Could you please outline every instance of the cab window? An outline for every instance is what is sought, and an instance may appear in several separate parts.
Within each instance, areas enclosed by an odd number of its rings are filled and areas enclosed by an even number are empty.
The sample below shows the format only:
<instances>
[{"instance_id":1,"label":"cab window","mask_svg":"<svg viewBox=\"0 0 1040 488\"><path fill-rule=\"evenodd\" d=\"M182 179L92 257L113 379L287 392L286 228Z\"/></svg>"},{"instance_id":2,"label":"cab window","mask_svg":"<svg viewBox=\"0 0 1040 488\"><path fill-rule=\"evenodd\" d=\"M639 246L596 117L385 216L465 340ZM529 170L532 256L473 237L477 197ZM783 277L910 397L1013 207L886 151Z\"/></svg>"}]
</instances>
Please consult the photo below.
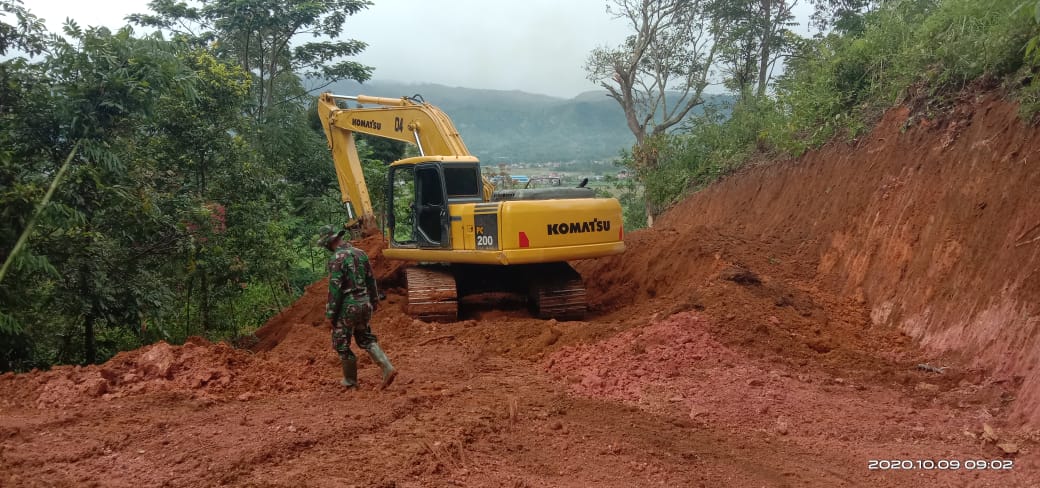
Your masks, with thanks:
<instances>
[{"instance_id":1,"label":"cab window","mask_svg":"<svg viewBox=\"0 0 1040 488\"><path fill-rule=\"evenodd\" d=\"M462 165L450 164L445 164L443 167L447 195L449 198L468 197L476 197L480 195L482 184L478 165L474 164L466 164Z\"/></svg>"}]
</instances>

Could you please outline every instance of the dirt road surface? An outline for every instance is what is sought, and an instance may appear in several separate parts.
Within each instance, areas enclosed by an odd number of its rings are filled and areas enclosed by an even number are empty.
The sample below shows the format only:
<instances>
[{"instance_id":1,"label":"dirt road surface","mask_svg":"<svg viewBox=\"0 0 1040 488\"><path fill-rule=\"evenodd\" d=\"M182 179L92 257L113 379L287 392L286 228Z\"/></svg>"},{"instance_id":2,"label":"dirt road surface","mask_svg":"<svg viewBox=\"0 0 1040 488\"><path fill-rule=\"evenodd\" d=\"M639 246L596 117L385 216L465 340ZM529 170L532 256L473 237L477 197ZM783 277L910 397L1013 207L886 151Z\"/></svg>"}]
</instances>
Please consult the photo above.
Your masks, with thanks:
<instances>
[{"instance_id":1,"label":"dirt road surface","mask_svg":"<svg viewBox=\"0 0 1040 488\"><path fill-rule=\"evenodd\" d=\"M120 354L106 364L0 376L0 486L331 486L358 487L903 486L1024 487L1040 485L1040 436L1021 405L1030 395L1031 363L988 361L999 357L1028 358L1037 309L1022 304L1003 325L1013 337L981 341L968 324L959 343L928 320L969 297L998 296L1040 302L1035 283L1014 276L1036 276L1035 250L1024 233L1036 204L1027 187L1037 179L1036 132L1024 134L1003 102L977 100L959 118L910 124L907 110L893 110L869 139L856 144L829 147L788 166L773 165L736 176L670 211L653 229L627 235L628 252L621 257L577 263L589 289L592 309L588 321L560 323L530 318L521 308L472 301L462 321L445 324L416 322L404 314L399 266L380 259L378 236L359 243L371 252L388 298L376 313L372 326L401 374L389 390L377 391L378 367L362 356L360 391L345 392L323 314L325 282L314 283L300 300L257 332L257 341L237 347L196 339L178 347L162 343ZM968 204L946 208L944 190L909 190L951 164L949 146L969 148L988 137L991 158L1014 152L1023 156L1018 175L981 167L953 188ZM980 223L1003 218L1013 239L974 238L978 229L957 214L1004 209ZM877 147L921 147L919 175L906 174L905 162L878 158ZM894 200L908 202L892 221L865 223ZM931 243L962 258L937 267ZM950 213L958 224L940 233L927 223ZM883 229L894 228L908 255L895 260L894 238ZM1004 192L977 208L989 185L1004 185ZM1018 195L994 176L1023 182ZM975 324L984 306L957 319ZM1009 248L1032 253L1002 261ZM921 319L922 303L932 303L932 313ZM951 276L993 277L966 282Z\"/></svg>"}]
</instances>

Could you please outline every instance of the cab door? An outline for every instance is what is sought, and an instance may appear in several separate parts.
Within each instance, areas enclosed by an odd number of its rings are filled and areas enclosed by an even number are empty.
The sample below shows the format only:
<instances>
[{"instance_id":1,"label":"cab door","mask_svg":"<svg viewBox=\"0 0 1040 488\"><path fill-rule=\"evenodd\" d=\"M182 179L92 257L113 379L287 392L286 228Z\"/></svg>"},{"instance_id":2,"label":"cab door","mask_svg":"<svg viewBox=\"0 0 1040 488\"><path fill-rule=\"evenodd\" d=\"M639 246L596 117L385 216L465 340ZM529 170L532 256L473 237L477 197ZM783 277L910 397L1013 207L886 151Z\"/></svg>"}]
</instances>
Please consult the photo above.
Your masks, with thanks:
<instances>
[{"instance_id":1,"label":"cab door","mask_svg":"<svg viewBox=\"0 0 1040 488\"><path fill-rule=\"evenodd\" d=\"M438 163L422 163L415 166L415 235L419 248L449 248L451 242L449 209L442 165Z\"/></svg>"},{"instance_id":2,"label":"cab door","mask_svg":"<svg viewBox=\"0 0 1040 488\"><path fill-rule=\"evenodd\" d=\"M416 225L416 186L415 167L411 165L404 166L391 166L388 173L386 234L390 239L390 246L396 248L417 248Z\"/></svg>"}]
</instances>

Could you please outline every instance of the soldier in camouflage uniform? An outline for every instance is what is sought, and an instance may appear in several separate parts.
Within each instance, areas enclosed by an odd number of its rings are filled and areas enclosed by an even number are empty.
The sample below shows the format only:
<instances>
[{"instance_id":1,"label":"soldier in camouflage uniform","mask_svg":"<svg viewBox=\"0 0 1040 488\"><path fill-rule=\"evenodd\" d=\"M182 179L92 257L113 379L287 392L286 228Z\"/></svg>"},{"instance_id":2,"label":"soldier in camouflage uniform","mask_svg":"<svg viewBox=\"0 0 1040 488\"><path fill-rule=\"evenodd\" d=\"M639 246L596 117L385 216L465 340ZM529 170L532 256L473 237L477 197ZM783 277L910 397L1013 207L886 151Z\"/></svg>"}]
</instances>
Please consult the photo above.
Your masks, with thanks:
<instances>
[{"instance_id":1,"label":"soldier in camouflage uniform","mask_svg":"<svg viewBox=\"0 0 1040 488\"><path fill-rule=\"evenodd\" d=\"M348 240L342 238L344 231L336 232L331 225L320 228L318 245L335 253L328 262L329 280L329 292L326 313L332 324L332 345L341 358L344 378L342 384L348 388L357 388L357 358L349 347L352 335L359 347L365 350L382 369L381 390L390 385L397 373L378 343L370 328L369 322L378 305L379 297L374 277L368 257L362 250L352 246Z\"/></svg>"}]
</instances>

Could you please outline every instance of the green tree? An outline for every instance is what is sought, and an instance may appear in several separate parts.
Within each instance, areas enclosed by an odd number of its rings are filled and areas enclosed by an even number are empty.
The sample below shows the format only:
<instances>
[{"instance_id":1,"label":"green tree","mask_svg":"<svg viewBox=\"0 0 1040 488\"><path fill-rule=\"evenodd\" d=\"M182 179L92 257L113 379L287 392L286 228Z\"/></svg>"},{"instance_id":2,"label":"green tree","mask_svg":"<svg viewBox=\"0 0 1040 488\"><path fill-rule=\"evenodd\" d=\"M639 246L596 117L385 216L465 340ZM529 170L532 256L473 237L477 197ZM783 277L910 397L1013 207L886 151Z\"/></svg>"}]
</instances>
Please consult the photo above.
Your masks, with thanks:
<instances>
[{"instance_id":1,"label":"green tree","mask_svg":"<svg viewBox=\"0 0 1040 488\"><path fill-rule=\"evenodd\" d=\"M366 46L363 42L329 40L340 35L346 18L368 6L369 2L358 0L278 0L199 0L185 3L168 0L154 0L148 4L155 13L130 15L128 19L135 23L174 32L175 37L208 52L217 58L238 65L251 79L252 105L236 105L252 114L252 124L240 128L241 133L259 154L260 159L299 185L305 194L319 194L332 181L327 158L319 158L324 152L324 136L307 133L308 122L302 105L310 99L308 90L303 89L298 74L334 81L343 79L366 80L372 69L344 58L357 54ZM307 34L318 40L302 43L293 41ZM323 171L316 171L320 162Z\"/></svg>"},{"instance_id":2,"label":"green tree","mask_svg":"<svg viewBox=\"0 0 1040 488\"><path fill-rule=\"evenodd\" d=\"M167 265L165 274L176 281L180 329L186 333L208 333L217 328L226 328L228 321L215 319L216 308L221 299L230 299L242 281L243 262L235 256L242 249L229 243L228 231L242 224L236 213L236 203L244 199L265 200L266 194L243 196L237 191L227 191L226 181L238 181L243 191L252 180L267 176L244 168L252 154L240 135L249 126L242 117L242 109L249 102L250 77L239 68L222 63L204 50L191 48L181 52L181 58L193 75L195 96L183 97L174 92L162 96L157 103L156 116L147 121L147 130L153 134L139 152L142 158L156 161L157 171L166 175L162 189L167 212L176 216L181 242L173 266Z\"/></svg>"},{"instance_id":3,"label":"green tree","mask_svg":"<svg viewBox=\"0 0 1040 488\"><path fill-rule=\"evenodd\" d=\"M364 143L371 151L371 158L381 162L386 165L405 157L407 145L405 142L363 134L356 134L355 136L359 143Z\"/></svg>"},{"instance_id":4,"label":"green tree","mask_svg":"<svg viewBox=\"0 0 1040 488\"><path fill-rule=\"evenodd\" d=\"M252 105L245 107L253 122L241 132L255 154L257 166L253 171L271 174L272 180L258 188L284 187L282 194L253 199L250 205L270 217L268 231L296 242L287 248L268 243L267 251L284 253L278 256L259 253L280 263L277 268L268 270L279 274L267 277L271 287L276 287L274 277L292 273L293 266L284 264L290 255L312 256L308 237L331 205L332 167L323 135L309 130L305 107L312 95L301 84L301 76L331 82L344 79L363 81L369 79L372 68L348 59L362 51L366 44L353 40L338 40L347 18L371 4L363 0L204 0L176 3L171 0L156 0L148 4L155 14L139 14L128 17L133 22L175 32L177 37L209 51L219 59L236 64L254 80L251 86ZM306 36L314 40L300 42Z\"/></svg>"},{"instance_id":5,"label":"green tree","mask_svg":"<svg viewBox=\"0 0 1040 488\"><path fill-rule=\"evenodd\" d=\"M40 54L44 50L45 41L44 37L45 31L42 20L24 8L22 0L0 0L0 56L6 55L10 49L14 49L31 56Z\"/></svg>"},{"instance_id":6,"label":"green tree","mask_svg":"<svg viewBox=\"0 0 1040 488\"><path fill-rule=\"evenodd\" d=\"M874 11L882 4L885 0L810 0L815 9L810 23L821 31L826 31L832 29L841 34L859 35L866 29L866 21L865 14Z\"/></svg>"},{"instance_id":7,"label":"green tree","mask_svg":"<svg viewBox=\"0 0 1040 488\"><path fill-rule=\"evenodd\" d=\"M631 160L636 175L645 175L655 170L658 164L653 141L660 139L668 129L680 123L694 107L704 104L703 92L709 84L718 51L717 34L726 30L719 23L720 19L709 16L711 3L706 0L615 0L608 10L628 23L633 32L620 46L597 48L590 53L585 66L588 79L601 85L622 108L629 128L636 139ZM648 198L646 206L648 225L652 225L653 218L664 209L655 207Z\"/></svg>"},{"instance_id":8,"label":"green tree","mask_svg":"<svg viewBox=\"0 0 1040 488\"><path fill-rule=\"evenodd\" d=\"M4 64L5 88L10 91L0 138L10 143L4 159L3 200L17 203L5 216L3 226L5 257L11 257L14 276L7 277L2 298L5 312L32 343L46 342L55 322L64 324L61 343L50 349L54 360L98 360L97 334L101 327L132 328L160 302L163 294L148 266L142 264L150 255L149 232L162 225L163 217L139 198L150 193L152 183L141 167L128 167L126 157L142 121L150 115L159 92L180 89L185 96L192 96L182 83L186 73L167 45L157 38L133 39L129 30L81 29L73 22L65 24L65 37L44 37L46 57L39 64L20 59ZM10 235L23 232L28 243L24 252L10 256ZM39 220L27 217L28 202L39 200ZM39 199L43 186L49 186L54 200ZM81 347L73 347L73 331L82 338Z\"/></svg>"},{"instance_id":9,"label":"green tree","mask_svg":"<svg viewBox=\"0 0 1040 488\"><path fill-rule=\"evenodd\" d=\"M749 103L753 97L761 98L765 93L776 63L788 53L797 36L788 29L794 25L792 10L798 0L722 0L714 3L710 8L711 14L721 20L715 24L721 29L716 34L720 46L719 59L722 71L725 75L727 88L738 93L741 103Z\"/></svg>"},{"instance_id":10,"label":"green tree","mask_svg":"<svg viewBox=\"0 0 1040 488\"><path fill-rule=\"evenodd\" d=\"M35 305L44 301L39 288L19 286L20 280L33 276L53 276L56 272L50 261L26 245L29 223L44 207L40 204L51 181L40 174L45 162L59 158L51 148L38 142L46 141L54 120L48 117L31 116L35 114L50 114L50 91L46 83L37 83L39 71L22 56L7 57L8 50L16 50L29 55L38 54L44 50L46 33L41 21L25 9L19 0L0 1L0 72L0 261L4 262L0 278L0 372L36 366L33 343L29 331L36 321ZM16 252L17 242L22 242L21 250Z\"/></svg>"},{"instance_id":11,"label":"green tree","mask_svg":"<svg viewBox=\"0 0 1040 488\"><path fill-rule=\"evenodd\" d=\"M153 0L148 6L155 14L135 14L128 17L130 21L140 25L156 27L172 32L201 46L209 46L219 58L231 60L256 78L254 85L254 119L260 123L276 105L300 100L286 95L279 85L300 76L317 77L330 82L343 79L365 81L370 77L372 68L344 58L356 55L366 47L365 43L354 40L333 40L341 35L346 18L371 5L367 0L196 0L189 2L178 2L174 0ZM295 42L304 35L317 39L309 42Z\"/></svg>"},{"instance_id":12,"label":"green tree","mask_svg":"<svg viewBox=\"0 0 1040 488\"><path fill-rule=\"evenodd\" d=\"M116 32L67 24L64 37L53 36L16 0L0 0L0 49L40 55L0 60L0 258L11 265L0 276L0 370L22 369L62 362L97 362L122 349L160 338L175 341L200 333L216 339L236 336L260 324L315 278L310 235L319 217L299 204L307 194L328 195L333 173L322 136L309 129L301 103L308 96L296 74L287 70L270 77L270 67L298 69L308 63L323 66L329 52L346 52L335 44L282 52L274 64L254 64L270 54L256 52L239 59L236 42L253 42L228 34L235 21L218 17L219 8L243 21L264 4L273 8L265 36L286 19L322 19L312 27L327 34L336 30L350 9L336 13L321 9L363 2L203 2L211 26L230 37L176 35L169 42L158 33L137 38L129 28ZM172 12L192 16L186 5L154 2ZM255 34L243 23L238 34Z\"/></svg>"}]
</instances>

